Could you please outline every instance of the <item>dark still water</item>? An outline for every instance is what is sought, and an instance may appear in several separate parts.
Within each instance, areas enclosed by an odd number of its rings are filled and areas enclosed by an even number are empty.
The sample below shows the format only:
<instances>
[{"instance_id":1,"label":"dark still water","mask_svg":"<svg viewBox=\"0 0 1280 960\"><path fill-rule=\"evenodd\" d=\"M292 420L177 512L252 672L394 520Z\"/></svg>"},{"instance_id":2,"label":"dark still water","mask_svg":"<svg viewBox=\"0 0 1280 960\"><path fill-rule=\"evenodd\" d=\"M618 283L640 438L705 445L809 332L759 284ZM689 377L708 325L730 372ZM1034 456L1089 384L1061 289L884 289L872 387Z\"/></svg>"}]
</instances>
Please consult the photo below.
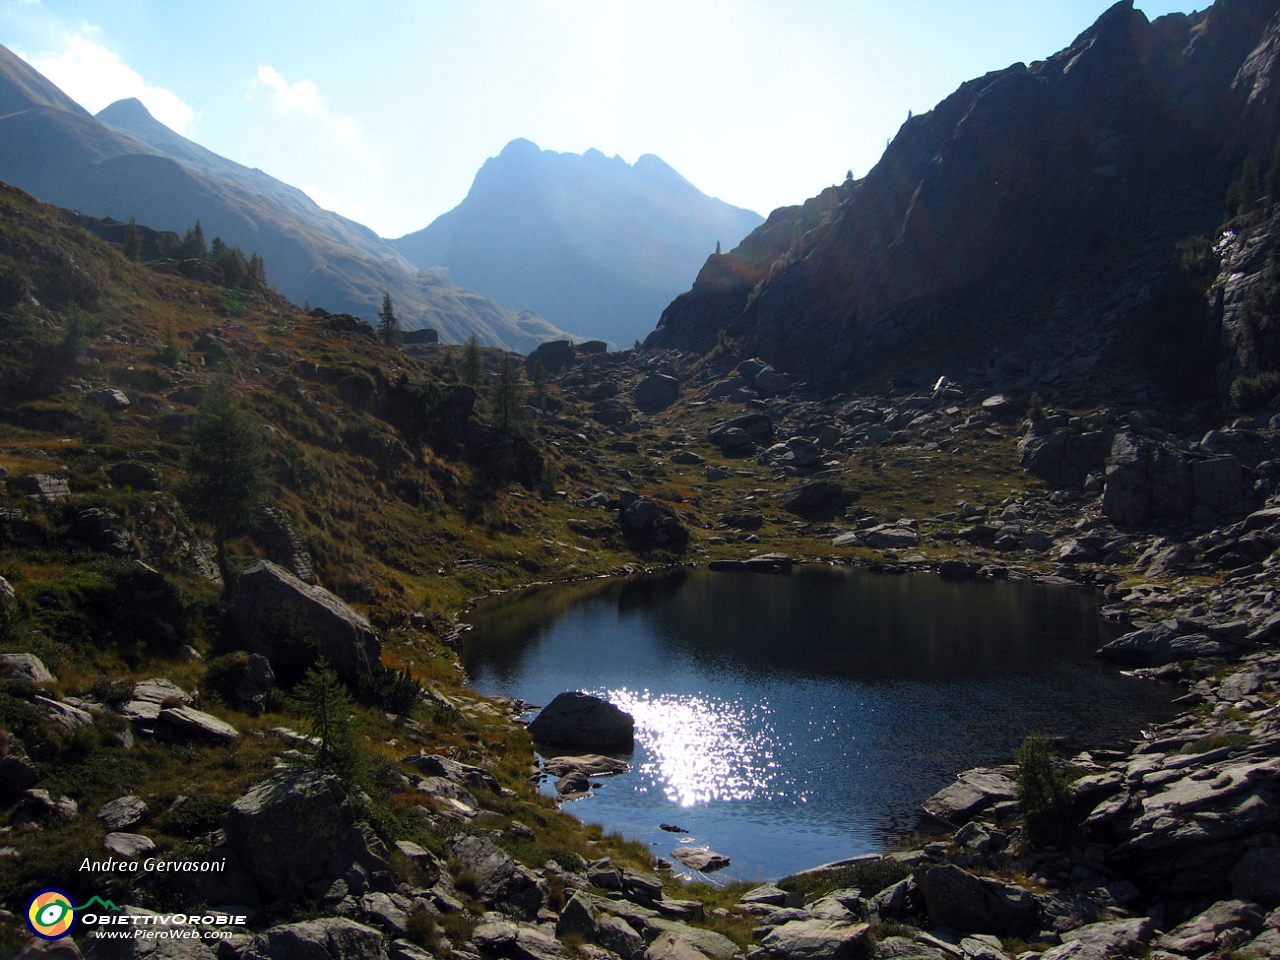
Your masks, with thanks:
<instances>
[{"instance_id":1,"label":"dark still water","mask_svg":"<svg viewBox=\"0 0 1280 960\"><path fill-rule=\"evenodd\" d=\"M542 588L480 604L462 657L474 688L543 705L564 690L583 690L606 698L636 716L637 740L631 772L602 782L595 795L566 805L576 816L649 843L656 854L667 858L682 838L658 829L664 821L690 830L687 840L730 856L733 866L716 877L775 878L805 867L883 848L888 838L914 828L921 801L970 765L1007 761L1026 734L1064 735L1094 746L1136 735L1144 723L1171 715L1172 688L1125 677L1093 660L1091 653L1116 634L1099 616L1097 595L1081 589L990 582L952 583L930 575L884 576L830 567L804 567L789 576L698 571Z\"/></svg>"}]
</instances>

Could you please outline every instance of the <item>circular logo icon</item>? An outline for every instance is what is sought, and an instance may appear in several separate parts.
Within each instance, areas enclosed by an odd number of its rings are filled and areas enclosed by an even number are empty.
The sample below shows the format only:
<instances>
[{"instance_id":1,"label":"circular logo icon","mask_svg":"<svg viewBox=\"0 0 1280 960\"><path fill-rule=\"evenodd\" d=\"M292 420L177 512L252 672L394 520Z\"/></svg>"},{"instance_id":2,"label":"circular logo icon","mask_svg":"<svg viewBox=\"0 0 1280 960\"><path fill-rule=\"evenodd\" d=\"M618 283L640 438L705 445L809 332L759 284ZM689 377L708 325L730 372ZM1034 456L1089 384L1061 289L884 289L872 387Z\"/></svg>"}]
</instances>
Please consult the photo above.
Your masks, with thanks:
<instances>
[{"instance_id":1,"label":"circular logo icon","mask_svg":"<svg viewBox=\"0 0 1280 960\"><path fill-rule=\"evenodd\" d=\"M45 889L36 893L29 903L27 910L27 922L36 936L50 940L58 939L66 935L74 926L76 918L72 900L65 892L55 889Z\"/></svg>"}]
</instances>

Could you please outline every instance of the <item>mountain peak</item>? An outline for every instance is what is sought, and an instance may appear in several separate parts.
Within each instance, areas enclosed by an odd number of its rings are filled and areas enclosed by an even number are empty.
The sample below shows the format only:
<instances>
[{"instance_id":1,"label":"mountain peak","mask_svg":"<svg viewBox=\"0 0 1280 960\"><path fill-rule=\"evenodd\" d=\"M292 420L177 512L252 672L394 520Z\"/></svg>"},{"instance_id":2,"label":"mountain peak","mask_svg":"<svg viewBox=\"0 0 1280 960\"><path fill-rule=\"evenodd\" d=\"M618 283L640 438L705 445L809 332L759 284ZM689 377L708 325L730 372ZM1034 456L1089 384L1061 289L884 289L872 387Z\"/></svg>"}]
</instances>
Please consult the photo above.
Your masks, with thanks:
<instances>
[{"instance_id":1,"label":"mountain peak","mask_svg":"<svg viewBox=\"0 0 1280 960\"><path fill-rule=\"evenodd\" d=\"M97 119L117 126L124 122L138 122L149 121L156 122L154 117L139 98L130 97L113 102L95 115Z\"/></svg>"}]
</instances>

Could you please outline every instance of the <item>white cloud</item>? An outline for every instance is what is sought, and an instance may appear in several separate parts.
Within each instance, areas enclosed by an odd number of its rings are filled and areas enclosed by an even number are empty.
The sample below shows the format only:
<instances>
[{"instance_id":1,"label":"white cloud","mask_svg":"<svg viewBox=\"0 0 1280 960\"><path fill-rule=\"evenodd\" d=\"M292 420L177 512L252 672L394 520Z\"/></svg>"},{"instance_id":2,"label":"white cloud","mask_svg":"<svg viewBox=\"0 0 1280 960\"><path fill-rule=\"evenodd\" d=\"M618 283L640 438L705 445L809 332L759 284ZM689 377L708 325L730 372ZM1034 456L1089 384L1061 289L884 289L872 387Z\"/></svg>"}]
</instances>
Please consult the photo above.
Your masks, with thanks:
<instances>
[{"instance_id":1,"label":"white cloud","mask_svg":"<svg viewBox=\"0 0 1280 960\"><path fill-rule=\"evenodd\" d=\"M194 110L173 92L147 82L115 53L85 37L81 32L64 36L65 47L60 52L48 52L27 59L35 68L88 110L95 113L117 100L134 97L140 100L157 120L179 133L186 134L195 115Z\"/></svg>"},{"instance_id":2,"label":"white cloud","mask_svg":"<svg viewBox=\"0 0 1280 960\"><path fill-rule=\"evenodd\" d=\"M347 203L319 188L314 186L303 186L299 188L322 208L367 226L368 212L365 204L359 202Z\"/></svg>"},{"instance_id":3,"label":"white cloud","mask_svg":"<svg viewBox=\"0 0 1280 960\"><path fill-rule=\"evenodd\" d=\"M361 138L359 124L353 119L333 114L313 81L306 79L291 83L276 69L267 65L260 65L256 75L250 82L247 98L254 101L261 90L269 91L271 105L281 115L300 113L321 120L336 137L345 143L354 144Z\"/></svg>"}]
</instances>

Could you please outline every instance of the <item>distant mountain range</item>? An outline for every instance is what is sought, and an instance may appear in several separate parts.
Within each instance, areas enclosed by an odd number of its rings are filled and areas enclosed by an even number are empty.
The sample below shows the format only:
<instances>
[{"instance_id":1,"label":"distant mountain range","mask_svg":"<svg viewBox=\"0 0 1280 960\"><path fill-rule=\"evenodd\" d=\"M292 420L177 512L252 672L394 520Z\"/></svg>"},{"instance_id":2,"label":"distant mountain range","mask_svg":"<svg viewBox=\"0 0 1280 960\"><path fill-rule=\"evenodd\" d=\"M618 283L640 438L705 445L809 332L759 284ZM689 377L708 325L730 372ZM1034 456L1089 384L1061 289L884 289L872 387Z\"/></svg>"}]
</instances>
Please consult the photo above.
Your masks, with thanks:
<instances>
[{"instance_id":1,"label":"distant mountain range","mask_svg":"<svg viewBox=\"0 0 1280 960\"><path fill-rule=\"evenodd\" d=\"M764 219L757 214L706 196L658 157L646 153L632 165L593 149L581 155L543 150L528 140L516 139L482 166L463 202L424 229L391 242L417 268L444 268L449 279L513 307L533 310L557 325L626 347L651 332L666 305L689 286L700 265L718 244L729 249Z\"/></svg>"},{"instance_id":2,"label":"distant mountain range","mask_svg":"<svg viewBox=\"0 0 1280 960\"><path fill-rule=\"evenodd\" d=\"M289 298L374 320L384 291L390 291L405 328L434 327L444 340L460 341L474 331L482 343L527 352L546 340L571 336L530 311L514 311L432 273L416 270L392 245L361 225L319 207L300 190L221 157L176 134L153 118L138 100L118 101L94 117L26 63L0 46L0 179L26 190L43 201L94 216L137 221L157 229L183 232L199 218L207 238L215 236L265 258L268 280Z\"/></svg>"},{"instance_id":3,"label":"distant mountain range","mask_svg":"<svg viewBox=\"0 0 1280 960\"><path fill-rule=\"evenodd\" d=\"M1012 66L966 83L931 111L909 118L868 176L830 189L801 206L779 209L735 250L708 258L692 289L670 305L647 345L709 351L726 335L737 356L760 356L815 383L845 388L928 387L937 377L1070 401L1158 405L1165 400L1220 400L1235 378L1254 375L1269 354L1272 320L1243 329L1223 307L1215 241L1226 222L1244 241L1280 194L1280 5L1274 0L1219 0L1201 13L1168 15L1151 22L1127 0L1109 9L1067 48L1044 61ZM1260 261L1271 240L1258 234L1246 245Z\"/></svg>"}]
</instances>

